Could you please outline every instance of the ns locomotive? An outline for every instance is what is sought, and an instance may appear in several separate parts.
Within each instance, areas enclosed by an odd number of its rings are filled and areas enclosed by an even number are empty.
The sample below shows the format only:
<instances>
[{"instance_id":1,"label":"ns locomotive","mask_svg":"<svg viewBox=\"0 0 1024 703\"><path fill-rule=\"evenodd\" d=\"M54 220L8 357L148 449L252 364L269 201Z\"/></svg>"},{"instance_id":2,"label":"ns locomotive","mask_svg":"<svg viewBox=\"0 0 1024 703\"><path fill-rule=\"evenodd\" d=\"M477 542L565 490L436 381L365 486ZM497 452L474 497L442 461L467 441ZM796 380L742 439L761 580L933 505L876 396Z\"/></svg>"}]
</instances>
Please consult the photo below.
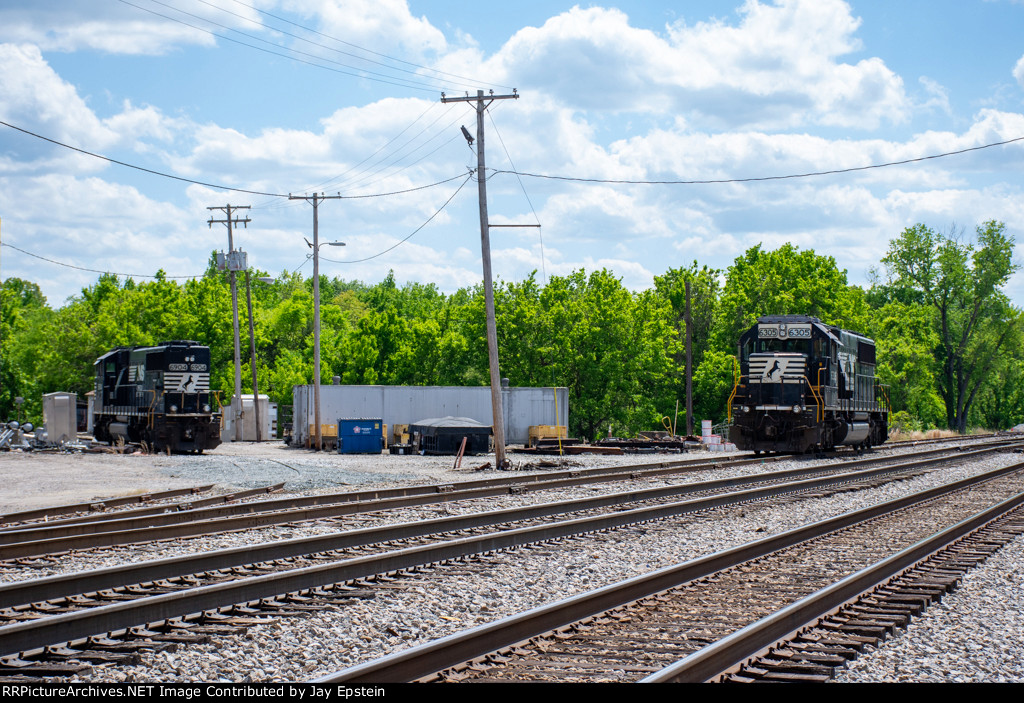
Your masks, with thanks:
<instances>
[{"instance_id":1,"label":"ns locomotive","mask_svg":"<svg viewBox=\"0 0 1024 703\"><path fill-rule=\"evenodd\" d=\"M797 314L759 317L757 324L741 336L738 343L740 373L729 401L730 440L743 450L801 453L809 451L828 451L842 445L864 448L883 443L888 437L888 403L885 387L878 384L875 376L876 352L874 341L860 334L822 323L818 318Z\"/></svg>"},{"instance_id":2,"label":"ns locomotive","mask_svg":"<svg viewBox=\"0 0 1024 703\"><path fill-rule=\"evenodd\" d=\"M155 346L118 347L98 358L94 365L96 388L94 420L94 435L97 440L112 443L118 440L145 443L155 451L186 452L200 453L220 445L221 413L213 408L216 401L210 392L210 349L194 341L169 341Z\"/></svg>"}]
</instances>

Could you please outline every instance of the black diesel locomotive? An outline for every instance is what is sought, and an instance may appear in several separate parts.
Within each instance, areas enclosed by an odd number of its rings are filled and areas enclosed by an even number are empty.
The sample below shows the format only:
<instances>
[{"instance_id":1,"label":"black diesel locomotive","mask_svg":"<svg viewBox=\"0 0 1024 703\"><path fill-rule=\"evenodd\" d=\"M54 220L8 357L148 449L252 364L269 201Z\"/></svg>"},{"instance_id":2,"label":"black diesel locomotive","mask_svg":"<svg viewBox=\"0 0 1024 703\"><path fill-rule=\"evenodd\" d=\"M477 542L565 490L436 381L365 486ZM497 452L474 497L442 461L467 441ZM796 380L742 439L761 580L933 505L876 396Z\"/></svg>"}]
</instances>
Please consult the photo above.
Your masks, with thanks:
<instances>
[{"instance_id":1,"label":"black diesel locomotive","mask_svg":"<svg viewBox=\"0 0 1024 703\"><path fill-rule=\"evenodd\" d=\"M210 393L210 349L194 341L170 341L154 346L119 347L98 358L95 364L96 393L94 419L94 435L97 440L113 443L119 439L128 442L145 442L153 451L200 452L220 445L221 415L216 400Z\"/></svg>"},{"instance_id":2,"label":"black diesel locomotive","mask_svg":"<svg viewBox=\"0 0 1024 703\"><path fill-rule=\"evenodd\" d=\"M730 440L743 450L787 452L828 451L842 444L862 448L883 443L888 437L888 404L885 388L877 384L875 376L876 354L874 341L860 334L822 323L819 318L797 315L759 317L757 324L740 337L738 345L740 373L729 401L730 417Z\"/></svg>"}]
</instances>

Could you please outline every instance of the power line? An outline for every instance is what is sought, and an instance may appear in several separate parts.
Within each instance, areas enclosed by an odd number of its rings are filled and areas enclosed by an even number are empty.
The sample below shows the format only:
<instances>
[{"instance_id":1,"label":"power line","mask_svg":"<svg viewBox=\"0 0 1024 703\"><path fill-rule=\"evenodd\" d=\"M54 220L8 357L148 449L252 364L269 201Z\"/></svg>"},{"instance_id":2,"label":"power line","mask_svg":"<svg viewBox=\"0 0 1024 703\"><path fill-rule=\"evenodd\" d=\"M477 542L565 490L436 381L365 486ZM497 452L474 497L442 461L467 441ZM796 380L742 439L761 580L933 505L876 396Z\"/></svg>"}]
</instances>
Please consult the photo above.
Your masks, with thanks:
<instances>
[{"instance_id":1,"label":"power line","mask_svg":"<svg viewBox=\"0 0 1024 703\"><path fill-rule=\"evenodd\" d=\"M129 278L145 278L190 279L201 278L206 274L190 275L181 275L173 276L164 274L163 276L158 275L136 274L121 273L83 267L51 259L25 250L3 241L0 246L8 247L29 256L54 264L68 268L107 275L122 276Z\"/></svg>"},{"instance_id":2,"label":"power line","mask_svg":"<svg viewBox=\"0 0 1024 703\"><path fill-rule=\"evenodd\" d=\"M422 83L418 85L403 78L390 76L347 65L330 59L288 48L262 38L237 30L173 7L157 0L150 1L185 15L196 18L261 43L267 44L298 55L294 56L247 43L188 22L135 4L126 0L118 1L137 9L208 34L212 36L260 51L323 69L342 74L397 86L430 92L441 89L435 84ZM351 69L357 73L333 68L297 57L304 56L321 61Z\"/></svg>"},{"instance_id":3,"label":"power line","mask_svg":"<svg viewBox=\"0 0 1024 703\"><path fill-rule=\"evenodd\" d=\"M0 124L23 133L62 147L105 161L147 173L183 182L221 190L225 190L250 194L286 198L287 194L280 194L249 190L204 182L173 175L135 165L81 149L38 134L1 120Z\"/></svg>"},{"instance_id":4,"label":"power line","mask_svg":"<svg viewBox=\"0 0 1024 703\"><path fill-rule=\"evenodd\" d=\"M482 83L474 79L470 78L413 63L362 47L326 34L262 10L240 0L231 0L237 4L255 11L260 14L302 29L309 32L367 53L423 70L431 71L440 75L466 81L470 84L477 85ZM512 87L495 84L495 87L511 88Z\"/></svg>"},{"instance_id":5,"label":"power line","mask_svg":"<svg viewBox=\"0 0 1024 703\"><path fill-rule=\"evenodd\" d=\"M527 201L538 225L538 230L541 254L542 274L546 285L547 282L545 259L543 240L543 230L538 216L521 178L517 174L517 179ZM490 109L487 110L488 117L511 166L515 169L515 165L511 158L510 154L496 126Z\"/></svg>"},{"instance_id":6,"label":"power line","mask_svg":"<svg viewBox=\"0 0 1024 703\"><path fill-rule=\"evenodd\" d=\"M406 153L402 153L418 138L426 132L445 116L442 112L433 121L403 143L391 153L383 156L365 169L340 182L337 187L344 187L353 188L363 181L382 172L419 150L444 133L445 127L419 145L411 149ZM422 160L422 156L421 159L393 171L390 175L394 175ZM362 185L367 186L382 180L380 178ZM339 179L346 174L340 174L335 180ZM359 165L370 159L365 159Z\"/></svg>"},{"instance_id":7,"label":"power line","mask_svg":"<svg viewBox=\"0 0 1024 703\"><path fill-rule=\"evenodd\" d=\"M381 197L408 193L440 185L455 180L462 175L456 176L424 186L420 186L393 192L358 195L347 195L341 196L341 199L361 199Z\"/></svg>"},{"instance_id":8,"label":"power line","mask_svg":"<svg viewBox=\"0 0 1024 703\"><path fill-rule=\"evenodd\" d=\"M346 182L342 179L348 174L372 159L378 154L386 149L414 126L430 112L436 107L436 103L430 102L425 110L414 120L402 130L372 153L361 161L353 165L341 173L308 189L309 190L325 189L328 185L334 182ZM433 124L433 121L427 128Z\"/></svg>"},{"instance_id":9,"label":"power line","mask_svg":"<svg viewBox=\"0 0 1024 703\"><path fill-rule=\"evenodd\" d=\"M395 170L388 174L374 180L363 183L361 187L367 187L386 180L419 163L454 141L458 139L460 135L456 134L440 144L414 161L407 164ZM422 145L413 150L410 154L427 145L428 143L444 133L443 130ZM386 166L366 176L369 177L383 170ZM368 195L364 196L347 196L352 198L363 197L376 197L373 195ZM457 119L447 126L446 129L451 127L459 119ZM350 184L350 187L355 187L355 184Z\"/></svg>"},{"instance_id":10,"label":"power line","mask_svg":"<svg viewBox=\"0 0 1024 703\"><path fill-rule=\"evenodd\" d=\"M383 62L331 47L323 43L317 42L279 28L262 23L238 13L233 12L206 0L197 0L198 2L242 20L263 28L269 29L302 42L351 58L380 66L387 69L413 75L419 78L428 78L418 71L427 70L457 78L457 76L407 62L375 52L369 50L319 32L310 28L270 14L244 3L238 3L259 13L287 23L306 31L381 57L414 66L417 70L391 66ZM233 31L238 31L216 23L212 24ZM462 84L464 88L472 83L471 79L463 79L470 82ZM182 10L177 11L201 19ZM162 5L158 0L150 0Z\"/></svg>"},{"instance_id":11,"label":"power line","mask_svg":"<svg viewBox=\"0 0 1024 703\"><path fill-rule=\"evenodd\" d=\"M687 185L740 183L809 178L870 170L943 158L1024 141L1024 136L1011 139L948 152L903 160L850 168L784 175L723 179L689 180L646 180L600 179L543 174L500 169L488 169L491 173L487 178L501 174L509 174L535 178L573 182L636 185ZM0 120L0 124L55 145L105 161L154 175L211 188L249 194L281 198L288 198L287 194L265 192L233 187L190 179L142 167L81 149ZM388 193L357 196L344 196L349 198L372 197L400 194L445 183L457 177L453 177L429 185Z\"/></svg>"},{"instance_id":12,"label":"power line","mask_svg":"<svg viewBox=\"0 0 1024 703\"><path fill-rule=\"evenodd\" d=\"M422 224L407 236L392 246L376 254L362 259L354 260L347 260L343 261L330 259L325 257L320 257L321 259L335 263L346 264L360 263L377 258L393 250L410 239L434 219L437 215L441 213L462 189L471 179L474 174L470 173L465 180L439 209L434 213Z\"/></svg>"},{"instance_id":13,"label":"power line","mask_svg":"<svg viewBox=\"0 0 1024 703\"><path fill-rule=\"evenodd\" d=\"M135 165L81 149L38 134L1 120L0 124L23 133L62 147L105 161L158 176L215 189L287 199L289 195L250 190L209 183L173 175ZM344 198L351 199L375 197L383 197L407 193L432 187L446 183L461 177L460 174L443 180L422 186L397 191L363 195L341 196Z\"/></svg>"},{"instance_id":14,"label":"power line","mask_svg":"<svg viewBox=\"0 0 1024 703\"><path fill-rule=\"evenodd\" d=\"M947 157L1023 141L1024 136L1003 141L938 154L891 162L841 169L796 174L727 179L689 180L638 180L600 179L520 172L515 170L492 170L495 175L505 173L528 177L575 182L615 184L646 185L676 185L725 184L806 178L847 173L900 165Z\"/></svg>"}]
</instances>

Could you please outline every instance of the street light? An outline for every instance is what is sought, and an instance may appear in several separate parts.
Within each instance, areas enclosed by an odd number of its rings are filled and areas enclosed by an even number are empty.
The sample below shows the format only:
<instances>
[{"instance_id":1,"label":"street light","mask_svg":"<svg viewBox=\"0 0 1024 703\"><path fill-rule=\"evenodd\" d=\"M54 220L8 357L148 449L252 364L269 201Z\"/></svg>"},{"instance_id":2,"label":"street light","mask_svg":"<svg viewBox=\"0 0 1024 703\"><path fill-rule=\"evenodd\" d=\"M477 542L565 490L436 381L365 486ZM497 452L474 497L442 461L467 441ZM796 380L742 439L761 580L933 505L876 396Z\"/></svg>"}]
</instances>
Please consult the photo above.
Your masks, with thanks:
<instances>
[{"instance_id":1,"label":"street light","mask_svg":"<svg viewBox=\"0 0 1024 703\"><path fill-rule=\"evenodd\" d=\"M322 432L320 412L320 306L318 253L320 247L324 245L335 246L345 246L344 242L339 241L319 243L316 221L314 217L314 241L305 240L308 246L313 250L314 275L314 410L315 432L315 444L317 451L322 450Z\"/></svg>"}]
</instances>

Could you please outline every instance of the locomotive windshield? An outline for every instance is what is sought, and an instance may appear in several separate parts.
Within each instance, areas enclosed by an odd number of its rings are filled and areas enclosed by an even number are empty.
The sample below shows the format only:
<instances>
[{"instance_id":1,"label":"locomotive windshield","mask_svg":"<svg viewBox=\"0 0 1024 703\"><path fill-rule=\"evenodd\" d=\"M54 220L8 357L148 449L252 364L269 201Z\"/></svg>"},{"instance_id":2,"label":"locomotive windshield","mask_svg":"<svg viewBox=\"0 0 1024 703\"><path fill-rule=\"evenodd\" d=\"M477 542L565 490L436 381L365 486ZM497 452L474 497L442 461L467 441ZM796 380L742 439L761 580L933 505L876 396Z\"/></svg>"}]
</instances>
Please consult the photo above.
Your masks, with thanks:
<instances>
[{"instance_id":1,"label":"locomotive windshield","mask_svg":"<svg viewBox=\"0 0 1024 703\"><path fill-rule=\"evenodd\" d=\"M758 339L755 343L755 352L784 352L801 353L806 354L810 352L810 339L781 339L774 338L770 339Z\"/></svg>"}]
</instances>

